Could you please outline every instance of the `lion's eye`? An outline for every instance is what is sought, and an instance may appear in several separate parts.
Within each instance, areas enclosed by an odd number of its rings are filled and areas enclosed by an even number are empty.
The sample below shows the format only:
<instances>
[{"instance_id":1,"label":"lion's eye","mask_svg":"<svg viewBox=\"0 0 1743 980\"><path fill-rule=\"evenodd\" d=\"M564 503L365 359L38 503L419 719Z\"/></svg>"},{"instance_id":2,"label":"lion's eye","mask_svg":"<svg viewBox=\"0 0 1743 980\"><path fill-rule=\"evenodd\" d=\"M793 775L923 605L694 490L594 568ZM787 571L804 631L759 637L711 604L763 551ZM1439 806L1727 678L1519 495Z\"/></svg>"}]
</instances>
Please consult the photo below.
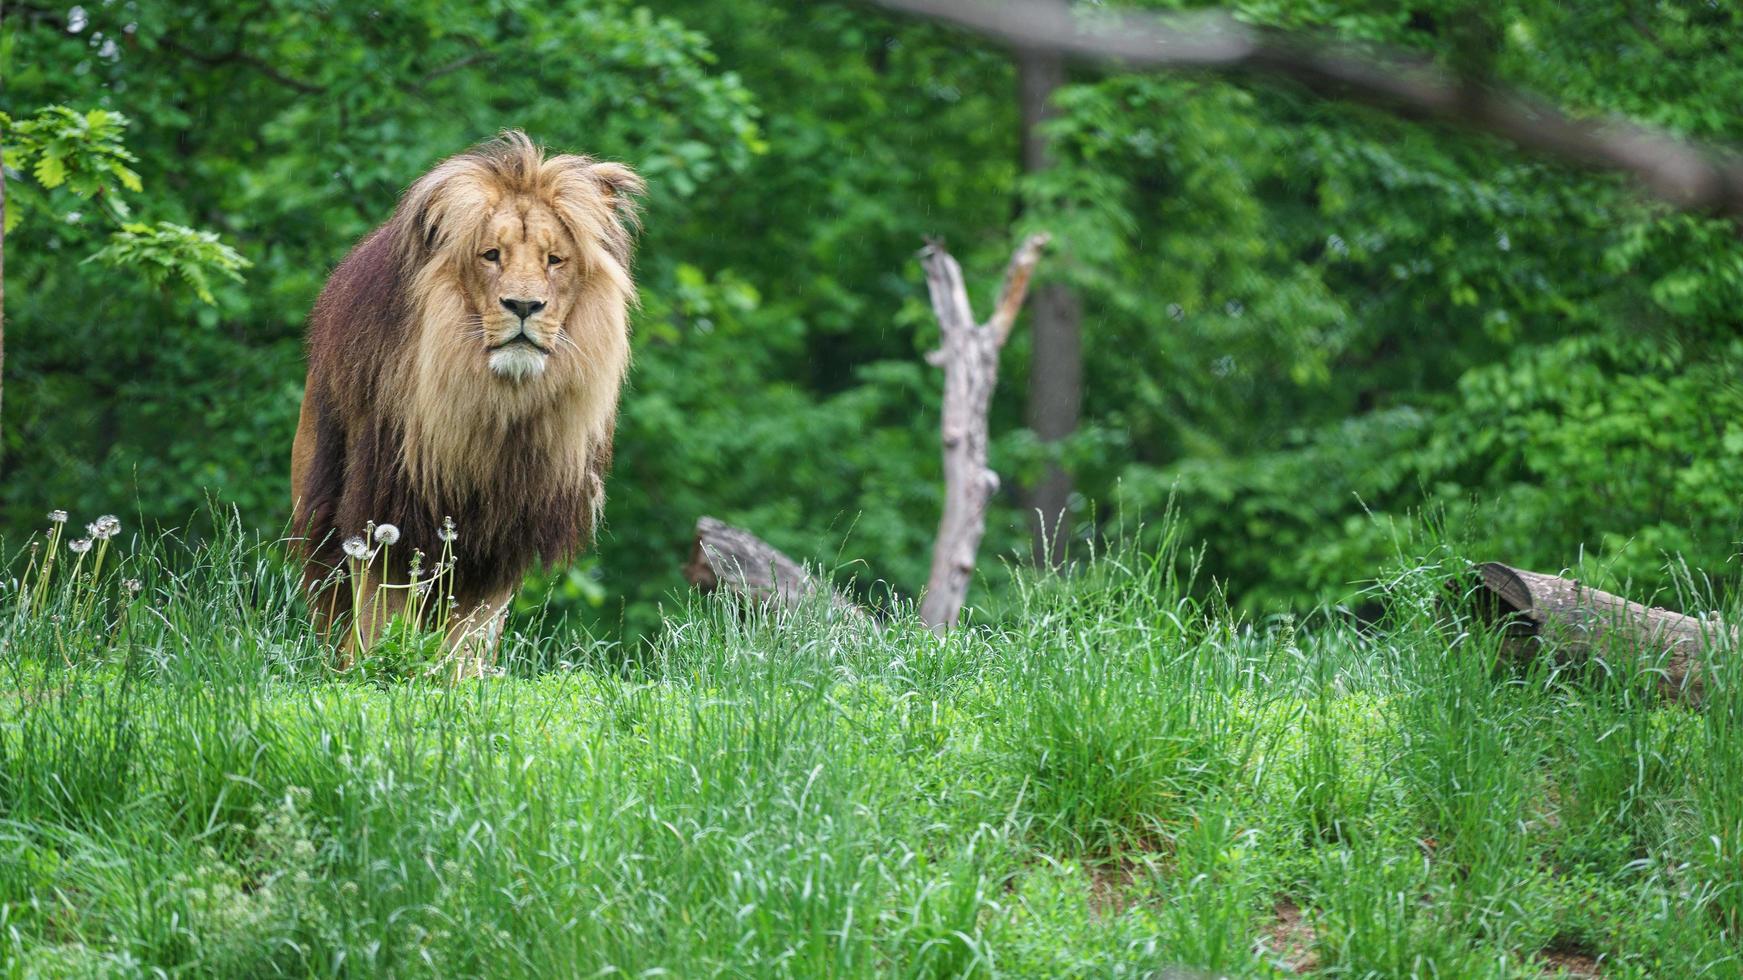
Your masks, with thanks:
<instances>
[{"instance_id":1,"label":"lion's eye","mask_svg":"<svg viewBox=\"0 0 1743 980\"><path fill-rule=\"evenodd\" d=\"M560 265L565 261L563 257L553 254L547 256L548 265L553 267Z\"/></svg>"},{"instance_id":2,"label":"lion's eye","mask_svg":"<svg viewBox=\"0 0 1743 980\"><path fill-rule=\"evenodd\" d=\"M500 253L498 249L494 248L490 248L481 253L481 257L487 261L494 262L498 261L500 257Z\"/></svg>"}]
</instances>

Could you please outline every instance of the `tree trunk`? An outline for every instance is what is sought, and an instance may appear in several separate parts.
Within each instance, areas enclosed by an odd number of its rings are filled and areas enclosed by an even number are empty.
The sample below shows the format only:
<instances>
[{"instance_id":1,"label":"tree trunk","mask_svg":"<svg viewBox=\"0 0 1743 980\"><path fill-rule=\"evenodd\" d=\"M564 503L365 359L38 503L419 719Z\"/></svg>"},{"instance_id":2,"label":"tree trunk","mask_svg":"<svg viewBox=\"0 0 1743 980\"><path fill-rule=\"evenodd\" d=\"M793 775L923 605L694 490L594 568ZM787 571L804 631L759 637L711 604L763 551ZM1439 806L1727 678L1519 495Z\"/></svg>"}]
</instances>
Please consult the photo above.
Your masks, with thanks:
<instances>
[{"instance_id":1,"label":"tree trunk","mask_svg":"<svg viewBox=\"0 0 1743 980\"><path fill-rule=\"evenodd\" d=\"M979 544L984 533L986 504L999 482L987 463L988 411L996 383L999 352L1011 332L1047 235L1035 235L1026 240L1012 255L994 314L983 326L974 320L959 265L940 244L930 244L922 253L932 305L940 323L941 345L928 359L945 371L941 433L943 446L945 497L927 588L919 611L924 622L940 634L956 624L974 571Z\"/></svg>"},{"instance_id":2,"label":"tree trunk","mask_svg":"<svg viewBox=\"0 0 1743 980\"><path fill-rule=\"evenodd\" d=\"M706 516L698 518L691 556L683 571L687 580L705 594L723 589L741 596L756 604L793 610L818 593L827 593L832 607L856 614L861 612L855 604L812 575L801 565L750 532Z\"/></svg>"},{"instance_id":3,"label":"tree trunk","mask_svg":"<svg viewBox=\"0 0 1743 980\"><path fill-rule=\"evenodd\" d=\"M1659 689L1665 697L1698 704L1704 692L1707 654L1737 643L1736 631L1720 622L1644 605L1614 594L1586 587L1576 580L1518 569L1494 561L1477 566L1481 587L1477 595L1479 613L1502 627L1508 651L1526 660L1547 653L1561 663L1578 664L1603 656L1634 658L1659 673Z\"/></svg>"},{"instance_id":4,"label":"tree trunk","mask_svg":"<svg viewBox=\"0 0 1743 980\"><path fill-rule=\"evenodd\" d=\"M1082 390L1081 306L1075 293L1063 283L1052 282L1037 287L1032 320L1033 340L1026 423L1044 445L1054 444L1077 431ZM1065 62L1058 54L1024 51L1017 55L1024 172L1036 173L1052 165L1051 152L1039 126L1057 113L1051 98L1065 82ZM1043 476L1026 491L1024 503L1033 532L1033 559L1039 567L1058 567L1063 563L1070 530L1069 503L1073 483L1069 474L1055 462L1049 462Z\"/></svg>"},{"instance_id":5,"label":"tree trunk","mask_svg":"<svg viewBox=\"0 0 1743 980\"><path fill-rule=\"evenodd\" d=\"M4 165L0 163L0 474L4 474L5 448L3 417L3 397L5 353L4 344L4 251L5 203L5 180Z\"/></svg>"}]
</instances>

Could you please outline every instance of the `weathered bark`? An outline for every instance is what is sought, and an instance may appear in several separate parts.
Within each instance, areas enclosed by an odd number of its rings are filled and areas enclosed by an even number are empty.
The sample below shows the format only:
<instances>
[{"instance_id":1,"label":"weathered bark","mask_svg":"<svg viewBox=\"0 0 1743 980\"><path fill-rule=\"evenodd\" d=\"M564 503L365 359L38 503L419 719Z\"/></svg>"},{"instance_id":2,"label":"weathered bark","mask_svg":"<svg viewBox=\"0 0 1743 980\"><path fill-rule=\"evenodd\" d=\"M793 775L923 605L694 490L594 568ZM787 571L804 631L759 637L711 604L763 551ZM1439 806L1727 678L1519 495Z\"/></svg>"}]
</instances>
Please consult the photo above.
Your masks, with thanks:
<instances>
[{"instance_id":1,"label":"weathered bark","mask_svg":"<svg viewBox=\"0 0 1743 980\"><path fill-rule=\"evenodd\" d=\"M1082 393L1081 304L1067 284L1053 282L1038 286L1032 306L1033 353L1031 358L1026 423L1043 445L1054 444L1077 431ZM1065 61L1055 52L1023 50L1017 56L1024 170L1032 174L1049 168L1053 160L1041 125L1057 113L1052 96L1066 81ZM1072 489L1071 475L1055 462L1049 462L1043 475L1023 496L1033 535L1033 560L1038 567L1057 567L1064 563L1066 542L1070 527L1068 504Z\"/></svg>"},{"instance_id":2,"label":"weathered bark","mask_svg":"<svg viewBox=\"0 0 1743 980\"><path fill-rule=\"evenodd\" d=\"M941 329L941 346L928 359L945 371L942 426L945 498L926 591L919 608L922 621L939 633L956 625L974 570L978 548L984 533L986 504L999 482L987 464L988 410L997 379L998 354L1010 334L1047 235L1033 235L1012 255L993 315L984 326L975 322L958 264L939 243L929 244L922 254L931 301Z\"/></svg>"},{"instance_id":3,"label":"weathered bark","mask_svg":"<svg viewBox=\"0 0 1743 980\"><path fill-rule=\"evenodd\" d=\"M1721 623L1641 604L1611 593L1589 588L1576 580L1518 569L1494 561L1476 566L1481 586L1477 595L1479 612L1502 626L1509 651L1525 660L1547 654L1562 663L1577 664L1602 656L1636 658L1659 672L1659 689L1665 697L1699 703L1704 690L1707 654L1729 648L1738 641L1734 630Z\"/></svg>"},{"instance_id":4,"label":"weathered bark","mask_svg":"<svg viewBox=\"0 0 1743 980\"><path fill-rule=\"evenodd\" d=\"M812 575L801 565L750 532L705 516L698 519L691 556L683 571L687 580L705 594L723 589L757 603L792 610L820 592L827 593L833 606L847 612L860 613L855 604Z\"/></svg>"},{"instance_id":5,"label":"weathered bark","mask_svg":"<svg viewBox=\"0 0 1743 980\"><path fill-rule=\"evenodd\" d=\"M1743 219L1743 163L1733 150L1686 140L1665 130L1620 119L1580 119L1533 95L1445 71L1423 67L1419 56L1323 43L1296 34L1254 27L1218 10L1168 16L1136 11L1114 13L1081 3L1085 16L1052 0L874 0L883 7L945 21L1022 50L1055 52L1065 58L1153 69L1262 74L1287 79L1321 95L1367 103L1407 117L1433 120L1502 138L1522 148L1575 165L1626 173L1656 197L1682 210L1716 212Z\"/></svg>"}]
</instances>

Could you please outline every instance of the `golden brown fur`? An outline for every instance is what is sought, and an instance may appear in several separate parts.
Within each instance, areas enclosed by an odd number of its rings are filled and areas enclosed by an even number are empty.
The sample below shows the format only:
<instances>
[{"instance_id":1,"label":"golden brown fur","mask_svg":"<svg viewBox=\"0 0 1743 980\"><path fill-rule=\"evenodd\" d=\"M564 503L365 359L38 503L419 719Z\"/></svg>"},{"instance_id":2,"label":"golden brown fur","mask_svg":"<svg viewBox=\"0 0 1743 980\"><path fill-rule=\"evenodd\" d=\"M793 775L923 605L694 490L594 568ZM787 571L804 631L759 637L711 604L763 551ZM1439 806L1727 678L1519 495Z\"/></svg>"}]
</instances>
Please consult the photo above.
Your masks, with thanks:
<instances>
[{"instance_id":1,"label":"golden brown fur","mask_svg":"<svg viewBox=\"0 0 1743 980\"><path fill-rule=\"evenodd\" d=\"M533 562L565 559L586 541L603 499L618 397L629 359L627 308L635 299L629 269L635 198L643 185L626 167L570 155L545 156L524 134L514 132L441 163L407 190L391 219L360 242L332 274L310 316L308 381L291 463L297 529L304 537L310 582L319 581L342 562L339 543L372 521L396 524L402 534L391 575L403 582L404 559L417 547L432 558L441 552L438 530L449 516L457 523L455 591L463 610L495 616ZM345 610L349 590L337 589L319 604Z\"/></svg>"}]
</instances>

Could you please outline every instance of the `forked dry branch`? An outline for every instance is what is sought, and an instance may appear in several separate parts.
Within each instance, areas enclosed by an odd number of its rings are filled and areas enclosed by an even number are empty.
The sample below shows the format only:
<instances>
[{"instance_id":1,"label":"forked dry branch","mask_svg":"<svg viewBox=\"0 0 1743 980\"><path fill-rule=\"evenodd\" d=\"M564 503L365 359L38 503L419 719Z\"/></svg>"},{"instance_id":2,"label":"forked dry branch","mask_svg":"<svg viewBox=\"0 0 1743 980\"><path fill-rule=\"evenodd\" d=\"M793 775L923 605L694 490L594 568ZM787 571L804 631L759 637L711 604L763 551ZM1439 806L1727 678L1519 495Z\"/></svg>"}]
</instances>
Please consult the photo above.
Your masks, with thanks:
<instances>
[{"instance_id":1,"label":"forked dry branch","mask_svg":"<svg viewBox=\"0 0 1743 980\"><path fill-rule=\"evenodd\" d=\"M938 633L956 625L974 571L978 549L984 533L987 502L1000 483L987 464L988 410L997 381L998 359L1024 301L1034 269L1050 236L1036 233L1024 241L1011 257L991 318L984 325L975 321L958 264L939 242L930 243L921 253L932 304L941 328L941 346L927 357L929 362L942 367L945 373L941 432L942 436L945 498L927 586L920 607L921 619Z\"/></svg>"}]
</instances>

